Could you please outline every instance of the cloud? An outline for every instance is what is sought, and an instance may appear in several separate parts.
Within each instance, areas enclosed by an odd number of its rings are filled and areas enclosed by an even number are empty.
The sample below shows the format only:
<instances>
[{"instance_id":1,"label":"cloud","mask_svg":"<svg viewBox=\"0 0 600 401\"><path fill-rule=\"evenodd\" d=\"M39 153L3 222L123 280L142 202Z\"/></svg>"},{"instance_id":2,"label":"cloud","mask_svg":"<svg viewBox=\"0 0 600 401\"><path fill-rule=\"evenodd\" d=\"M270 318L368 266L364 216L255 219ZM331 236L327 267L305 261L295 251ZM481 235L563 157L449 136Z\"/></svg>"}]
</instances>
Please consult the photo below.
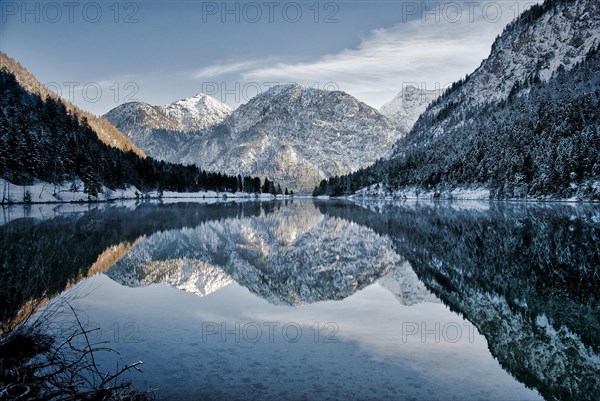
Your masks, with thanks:
<instances>
[{"instance_id":1,"label":"cloud","mask_svg":"<svg viewBox=\"0 0 600 401\"><path fill-rule=\"evenodd\" d=\"M242 80L251 81L273 80L278 81L293 81L309 85L334 83L341 89L376 107L389 100L408 82L424 85L429 89L444 86L473 71L489 53L491 45L508 21L499 22L494 24L481 20L470 23L447 23L431 24L415 21L396 25L390 28L373 30L355 49L345 49L335 54L330 54L309 62L297 63L280 63L271 66L254 68L241 73Z\"/></svg>"},{"instance_id":2,"label":"cloud","mask_svg":"<svg viewBox=\"0 0 600 401\"><path fill-rule=\"evenodd\" d=\"M250 70L270 62L267 58L260 60L248 60L236 62L220 62L201 69L193 73L195 79L207 79L222 76L228 74L239 73Z\"/></svg>"},{"instance_id":3,"label":"cloud","mask_svg":"<svg viewBox=\"0 0 600 401\"><path fill-rule=\"evenodd\" d=\"M426 15L424 21L420 19L399 23L391 27L372 30L355 48L349 48L308 61L295 63L258 60L211 66L200 71L198 75L220 75L236 72L242 82L295 82L309 86L324 87L337 87L376 107L390 100L408 83L415 83L428 89L442 88L474 70L489 53L494 39L515 16L512 3L484 2L467 9L468 2L463 4L462 16L449 15L436 21L435 15ZM502 7L499 14L497 7Z\"/></svg>"}]
</instances>

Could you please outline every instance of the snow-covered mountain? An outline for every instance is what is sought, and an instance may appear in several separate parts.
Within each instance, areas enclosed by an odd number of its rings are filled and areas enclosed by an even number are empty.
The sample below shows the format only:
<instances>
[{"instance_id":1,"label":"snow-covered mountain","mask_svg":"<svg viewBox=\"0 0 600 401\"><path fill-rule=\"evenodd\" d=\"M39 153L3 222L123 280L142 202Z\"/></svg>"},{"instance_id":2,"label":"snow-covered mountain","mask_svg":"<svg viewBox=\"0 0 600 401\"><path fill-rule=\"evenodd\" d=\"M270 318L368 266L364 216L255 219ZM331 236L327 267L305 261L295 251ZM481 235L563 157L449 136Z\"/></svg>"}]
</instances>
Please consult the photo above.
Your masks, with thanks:
<instances>
[{"instance_id":1,"label":"snow-covered mountain","mask_svg":"<svg viewBox=\"0 0 600 401\"><path fill-rule=\"evenodd\" d=\"M600 200L600 175L596 166L600 164L600 48L600 3L596 0L547 0L542 4L536 4L508 25L492 46L490 54L472 74L454 84L422 113L410 132L395 144L392 158L370 169L330 180L319 187L318 194L336 195L358 193L362 195L415 196L435 197L446 196L481 196L497 199L569 199Z\"/></svg>"},{"instance_id":2,"label":"snow-covered mountain","mask_svg":"<svg viewBox=\"0 0 600 401\"><path fill-rule=\"evenodd\" d=\"M408 85L401 90L391 101L384 104L380 109L381 113L389 117L396 122L399 131L406 134L410 131L421 114L426 110L430 103L439 97L441 91L435 90L425 90L412 85Z\"/></svg>"},{"instance_id":3,"label":"snow-covered mountain","mask_svg":"<svg viewBox=\"0 0 600 401\"><path fill-rule=\"evenodd\" d=\"M503 33L493 43L489 57L481 62L481 66L464 80L457 83L436 102L431 105L422 115L415 128L407 138L424 141L447 133L451 133L462 125L462 119L451 118L465 114L476 107L505 100L512 94L522 90L527 91L527 83L537 80L547 82L559 69L563 68L568 71L587 58L588 53L600 44L600 2L593 0L547 0L541 5L535 5L506 27ZM396 149L396 154L402 153L404 148L401 143Z\"/></svg>"},{"instance_id":4,"label":"snow-covered mountain","mask_svg":"<svg viewBox=\"0 0 600 401\"><path fill-rule=\"evenodd\" d=\"M117 127L134 143L141 149L146 149L148 155L156 159L180 163L181 161L179 155L189 141L194 139L198 132L221 122L233 111L229 106L207 95L200 93L190 98L182 99L165 106L156 106L141 102L131 102L123 104L113 109L102 117Z\"/></svg>"},{"instance_id":5,"label":"snow-covered mountain","mask_svg":"<svg viewBox=\"0 0 600 401\"><path fill-rule=\"evenodd\" d=\"M274 87L243 104L220 123L212 125L200 131L181 136L174 122L176 113L137 104L122 105L108 113L105 117L119 127L141 148L149 155L163 160L181 163L195 163L206 169L228 173L266 176L285 187L299 191L310 192L323 178L347 173L369 165L380 158L390 156L393 143L401 136L392 121L377 111L344 92L320 90L291 84ZM143 129L136 129L136 123L141 119L147 122Z\"/></svg>"},{"instance_id":6,"label":"snow-covered mountain","mask_svg":"<svg viewBox=\"0 0 600 401\"><path fill-rule=\"evenodd\" d=\"M120 127L128 136L134 136L141 130L163 129L173 131L185 132L198 131L223 121L233 110L228 105L203 93L199 93L193 97L181 99L165 106L156 106L141 102L131 102L123 104L113 109L103 116L113 124Z\"/></svg>"}]
</instances>

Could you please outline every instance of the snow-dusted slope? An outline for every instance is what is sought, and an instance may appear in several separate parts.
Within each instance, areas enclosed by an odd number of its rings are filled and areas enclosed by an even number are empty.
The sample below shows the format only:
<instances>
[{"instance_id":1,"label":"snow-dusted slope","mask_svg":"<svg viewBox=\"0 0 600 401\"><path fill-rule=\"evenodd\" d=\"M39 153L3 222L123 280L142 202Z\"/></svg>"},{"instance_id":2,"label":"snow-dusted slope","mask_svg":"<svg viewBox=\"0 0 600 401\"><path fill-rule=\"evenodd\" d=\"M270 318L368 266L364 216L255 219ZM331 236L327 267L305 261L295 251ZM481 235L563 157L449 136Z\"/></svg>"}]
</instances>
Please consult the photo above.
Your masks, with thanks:
<instances>
[{"instance_id":1,"label":"snow-dusted slope","mask_svg":"<svg viewBox=\"0 0 600 401\"><path fill-rule=\"evenodd\" d=\"M470 108L507 99L517 84L521 84L538 78L545 82L562 66L568 71L585 58L590 50L598 46L600 42L600 3L596 0L546 0L543 5L536 5L506 27L502 35L497 38L487 59L462 83L457 85L425 111L408 137L407 143L399 143L395 153L401 153L408 143L442 135L457 128L456 119L451 123L452 117L464 112Z\"/></svg>"},{"instance_id":2,"label":"snow-dusted slope","mask_svg":"<svg viewBox=\"0 0 600 401\"><path fill-rule=\"evenodd\" d=\"M492 46L491 54L472 75L464 86L450 96L446 101L462 101L483 103L507 98L514 85L538 74L542 80L547 81L558 68L562 65L568 70L584 59L589 50L597 46L600 40L600 3L595 0L551 0L542 6L536 7L519 19L508 26ZM542 10L546 7L545 11L535 11L536 8Z\"/></svg>"},{"instance_id":3,"label":"snow-dusted slope","mask_svg":"<svg viewBox=\"0 0 600 401\"><path fill-rule=\"evenodd\" d=\"M324 300L341 299L372 283L390 271L401 260L392 249L390 241L365 228L347 221L322 215L311 203L296 203L264 215L204 223L194 228L159 232L140 241L108 271L108 275L114 280L127 286L142 286L154 283L163 283L201 296L217 290L234 281L274 304L300 305Z\"/></svg>"},{"instance_id":4,"label":"snow-dusted slope","mask_svg":"<svg viewBox=\"0 0 600 401\"><path fill-rule=\"evenodd\" d=\"M206 169L228 173L266 176L285 187L298 191L310 192L323 178L347 173L372 164L379 158L389 156L393 144L401 134L392 121L377 111L344 92L319 90L292 84L274 87L252 99L231 113L222 123L209 126L201 131L182 136L176 127L179 121L187 121L184 113L141 104L124 105L108 113L106 117L124 131L137 144L151 156L168 161L188 164L195 163ZM178 110L191 109L180 107L182 103L194 102L187 100L174 103ZM134 127L143 119L146 128L139 130Z\"/></svg>"},{"instance_id":5,"label":"snow-dusted slope","mask_svg":"<svg viewBox=\"0 0 600 401\"><path fill-rule=\"evenodd\" d=\"M162 108L166 115L176 122L177 126L176 130L185 131L194 131L206 128L219 123L225 119L232 111L231 107L224 103L205 94L200 93L190 98L181 99Z\"/></svg>"},{"instance_id":6,"label":"snow-dusted slope","mask_svg":"<svg viewBox=\"0 0 600 401\"><path fill-rule=\"evenodd\" d=\"M160 129L183 132L198 131L221 122L231 113L232 109L227 105L205 94L200 93L190 98L181 99L165 106L155 106L141 102L131 102L123 104L113 109L103 116L114 125L120 127L127 135L135 137L138 132L143 130Z\"/></svg>"},{"instance_id":7,"label":"snow-dusted slope","mask_svg":"<svg viewBox=\"0 0 600 401\"><path fill-rule=\"evenodd\" d=\"M390 102L386 103L380 108L380 112L395 121L399 131L405 134L410 131L421 114L426 110L430 103L439 97L441 91L435 90L426 90L418 88L415 86L410 85L403 88Z\"/></svg>"}]
</instances>

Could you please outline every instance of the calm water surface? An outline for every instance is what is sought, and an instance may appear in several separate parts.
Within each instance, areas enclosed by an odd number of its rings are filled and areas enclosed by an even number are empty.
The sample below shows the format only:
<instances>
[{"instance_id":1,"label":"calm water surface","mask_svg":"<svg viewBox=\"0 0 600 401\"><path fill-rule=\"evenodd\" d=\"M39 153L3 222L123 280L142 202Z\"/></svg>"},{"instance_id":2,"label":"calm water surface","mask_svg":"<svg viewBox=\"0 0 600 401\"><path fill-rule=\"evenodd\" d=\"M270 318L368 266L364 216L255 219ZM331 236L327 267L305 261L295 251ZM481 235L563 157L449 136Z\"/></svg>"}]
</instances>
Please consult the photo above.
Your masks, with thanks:
<instances>
[{"instance_id":1,"label":"calm water surface","mask_svg":"<svg viewBox=\"0 0 600 401\"><path fill-rule=\"evenodd\" d=\"M0 232L2 247L2 320L12 319L27 297L40 297L47 288L51 297L70 300L86 323L100 328L93 339L106 342L121 354L99 354L100 365L109 370L118 363L143 362L143 374L132 373L130 377L139 388L152 388L164 399L346 400L595 400L600 388L600 294L600 207L594 206L462 202L442 203L353 203L337 201L297 200L261 203L199 203L36 206L5 208ZM64 316L49 323L49 330L65 324Z\"/></svg>"}]
</instances>

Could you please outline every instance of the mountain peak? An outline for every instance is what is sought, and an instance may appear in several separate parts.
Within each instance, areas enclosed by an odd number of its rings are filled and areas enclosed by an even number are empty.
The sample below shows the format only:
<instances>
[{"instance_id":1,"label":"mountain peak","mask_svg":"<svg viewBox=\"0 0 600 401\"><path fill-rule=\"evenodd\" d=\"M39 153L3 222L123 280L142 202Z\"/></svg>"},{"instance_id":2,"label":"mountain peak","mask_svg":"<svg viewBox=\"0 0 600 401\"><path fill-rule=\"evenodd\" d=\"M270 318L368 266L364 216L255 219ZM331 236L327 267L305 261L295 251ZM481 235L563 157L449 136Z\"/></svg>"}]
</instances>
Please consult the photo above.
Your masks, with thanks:
<instances>
[{"instance_id":1,"label":"mountain peak","mask_svg":"<svg viewBox=\"0 0 600 401\"><path fill-rule=\"evenodd\" d=\"M283 84L272 86L267 90L251 99L250 102L262 99L270 99L277 98L295 100L302 96L317 98L327 96L343 96L352 97L343 91L331 90L316 88L295 83L289 83L287 84Z\"/></svg>"},{"instance_id":2,"label":"mountain peak","mask_svg":"<svg viewBox=\"0 0 600 401\"><path fill-rule=\"evenodd\" d=\"M219 123L225 119L233 110L230 106L204 93L199 93L189 98L184 98L167 105L162 108L164 112L178 123L180 131L197 131Z\"/></svg>"},{"instance_id":3,"label":"mountain peak","mask_svg":"<svg viewBox=\"0 0 600 401\"><path fill-rule=\"evenodd\" d=\"M297 83L288 83L286 84L280 84L270 87L265 93L271 92L274 93L288 92L296 90L301 90L306 89L308 88L304 86Z\"/></svg>"},{"instance_id":4,"label":"mountain peak","mask_svg":"<svg viewBox=\"0 0 600 401\"><path fill-rule=\"evenodd\" d=\"M103 117L122 129L129 137L132 132L143 130L162 129L179 132L188 132L199 131L220 123L233 111L230 106L204 93L199 93L189 98L183 98L164 106L156 106L141 102L132 102L123 104L111 110Z\"/></svg>"},{"instance_id":5,"label":"mountain peak","mask_svg":"<svg viewBox=\"0 0 600 401\"><path fill-rule=\"evenodd\" d=\"M165 108L175 105L179 105L183 106L194 105L197 109L211 104L225 104L218 100L204 93L201 92L191 97L186 98L182 98L176 101L163 106Z\"/></svg>"},{"instance_id":6,"label":"mountain peak","mask_svg":"<svg viewBox=\"0 0 600 401\"><path fill-rule=\"evenodd\" d=\"M438 97L440 93L436 90L425 90L413 85L407 85L389 102L384 104L380 109L381 113L389 117L396 122L399 132L408 133L418 119L421 114L426 110L430 103Z\"/></svg>"},{"instance_id":7,"label":"mountain peak","mask_svg":"<svg viewBox=\"0 0 600 401\"><path fill-rule=\"evenodd\" d=\"M404 87L402 92L399 93L418 93L422 90L415 85L408 85Z\"/></svg>"}]
</instances>

